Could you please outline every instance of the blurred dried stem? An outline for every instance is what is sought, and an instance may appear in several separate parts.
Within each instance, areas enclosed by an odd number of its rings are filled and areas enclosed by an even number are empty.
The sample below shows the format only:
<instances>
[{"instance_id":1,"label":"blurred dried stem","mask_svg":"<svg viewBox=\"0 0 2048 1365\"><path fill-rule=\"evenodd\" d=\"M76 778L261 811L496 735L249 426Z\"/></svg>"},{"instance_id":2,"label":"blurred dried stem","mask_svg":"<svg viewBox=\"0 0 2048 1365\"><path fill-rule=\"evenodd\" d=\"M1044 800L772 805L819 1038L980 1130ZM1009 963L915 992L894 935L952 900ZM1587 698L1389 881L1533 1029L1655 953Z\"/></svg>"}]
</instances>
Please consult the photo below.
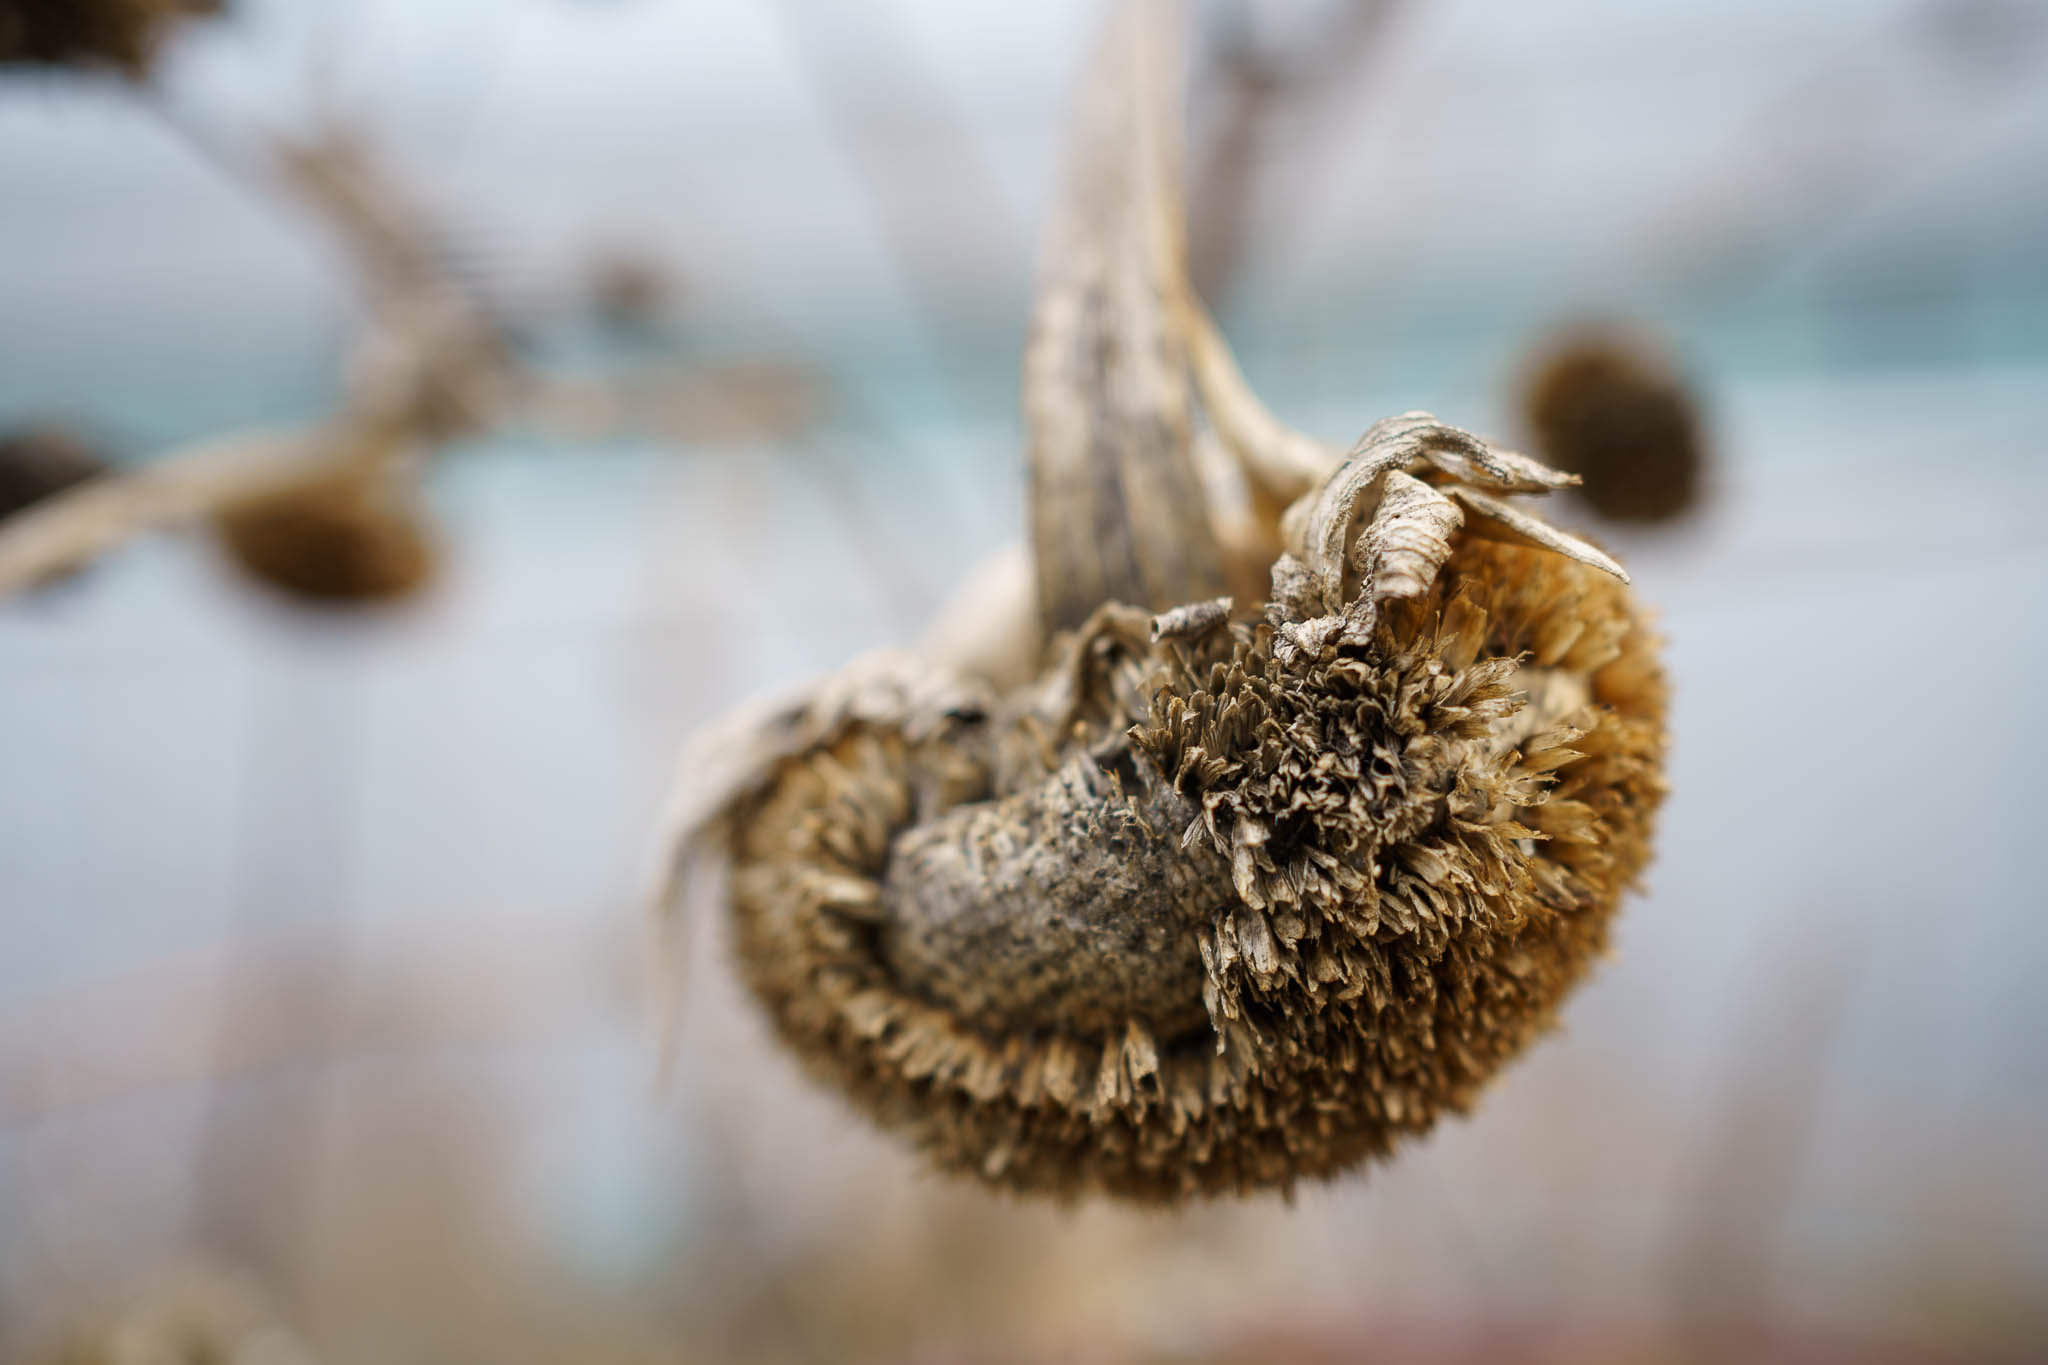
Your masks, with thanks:
<instances>
[{"instance_id":1,"label":"blurred dried stem","mask_svg":"<svg viewBox=\"0 0 2048 1365\"><path fill-rule=\"evenodd\" d=\"M432 446L474 429L499 411L518 382L492 330L439 269L413 216L382 181L359 143L339 134L307 143L282 145L275 158L278 182L299 192L352 249L376 323L353 357L343 407L332 418L308 426L249 431L198 441L123 473L51 498L0 525L0 597L77 566L142 532L216 521L224 528L231 553L256 575L289 591L320 598L372 598L408 591L424 578L428 555L410 491L422 458Z\"/></svg>"}]
</instances>

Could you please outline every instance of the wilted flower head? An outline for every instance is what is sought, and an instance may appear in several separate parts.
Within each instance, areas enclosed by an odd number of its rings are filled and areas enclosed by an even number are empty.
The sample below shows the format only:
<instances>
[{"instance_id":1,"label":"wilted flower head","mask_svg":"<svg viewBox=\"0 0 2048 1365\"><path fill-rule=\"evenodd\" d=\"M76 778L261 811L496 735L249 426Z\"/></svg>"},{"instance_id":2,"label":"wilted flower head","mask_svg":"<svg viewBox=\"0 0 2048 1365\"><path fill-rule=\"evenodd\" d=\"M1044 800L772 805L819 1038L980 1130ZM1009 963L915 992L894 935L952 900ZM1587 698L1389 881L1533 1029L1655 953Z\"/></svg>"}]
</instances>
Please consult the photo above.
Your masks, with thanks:
<instances>
[{"instance_id":1,"label":"wilted flower head","mask_svg":"<svg viewBox=\"0 0 2048 1365\"><path fill-rule=\"evenodd\" d=\"M787 1044L809 1069L942 1166L1017 1191L1163 1201L1292 1185L1347 1169L1464 1105L1538 1032L1604 945L1611 915L1643 867L1662 790L1663 686L1655 641L1615 561L1504 500L1576 480L1418 412L1376 423L1346 457L1280 425L1256 400L1184 283L1162 111L1174 108L1156 9L1136 7L1115 25L1036 313L1023 379L1031 436L1033 554L1004 594L974 599L978 629L854 663L793 700L713 730L685 760L675 853L724 863L739 965ZM1247 484L1238 520L1211 508L1193 466L1191 377L1229 468ZM1216 588L1248 580L1264 600L1243 610Z\"/></svg>"},{"instance_id":2,"label":"wilted flower head","mask_svg":"<svg viewBox=\"0 0 2048 1365\"><path fill-rule=\"evenodd\" d=\"M1310 619L1282 597L1256 622L1217 609L1160 616L1114 604L1056 646L1045 676L1015 695L997 697L896 660L858 666L842 691L787 719L790 750L726 812L737 944L747 976L805 1062L943 1164L1019 1189L1067 1194L1094 1189L1151 1201L1276 1185L1340 1170L1468 1103L1495 1068L1551 1023L1556 1005L1605 944L1608 920L1645 861L1661 784L1663 688L1652 637L1619 581L1548 552L1463 535L1424 594L1390 603L1368 638L1323 630L1313 647L1284 643Z\"/></svg>"}]
</instances>

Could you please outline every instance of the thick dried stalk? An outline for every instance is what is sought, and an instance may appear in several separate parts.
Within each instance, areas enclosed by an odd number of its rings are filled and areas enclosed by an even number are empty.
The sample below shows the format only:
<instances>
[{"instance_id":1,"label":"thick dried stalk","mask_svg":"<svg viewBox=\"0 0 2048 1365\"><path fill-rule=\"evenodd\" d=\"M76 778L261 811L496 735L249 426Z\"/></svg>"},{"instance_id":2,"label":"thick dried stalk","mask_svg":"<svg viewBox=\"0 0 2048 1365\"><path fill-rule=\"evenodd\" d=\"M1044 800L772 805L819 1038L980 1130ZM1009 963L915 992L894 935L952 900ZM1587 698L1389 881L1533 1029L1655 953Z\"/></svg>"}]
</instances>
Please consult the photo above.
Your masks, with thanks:
<instances>
[{"instance_id":1,"label":"thick dried stalk","mask_svg":"<svg viewBox=\"0 0 2048 1365\"><path fill-rule=\"evenodd\" d=\"M1224 580L1199 477L1193 462L1185 342L1175 315L1179 224L1162 210L1176 204L1177 90L1171 26L1161 5L1135 4L1117 17L1082 108L1063 208L1052 226L1023 369L1023 400L1029 436L1031 526L1041 617L1046 633L1080 626L1101 602L1115 600L1158 609L1223 592Z\"/></svg>"}]
</instances>

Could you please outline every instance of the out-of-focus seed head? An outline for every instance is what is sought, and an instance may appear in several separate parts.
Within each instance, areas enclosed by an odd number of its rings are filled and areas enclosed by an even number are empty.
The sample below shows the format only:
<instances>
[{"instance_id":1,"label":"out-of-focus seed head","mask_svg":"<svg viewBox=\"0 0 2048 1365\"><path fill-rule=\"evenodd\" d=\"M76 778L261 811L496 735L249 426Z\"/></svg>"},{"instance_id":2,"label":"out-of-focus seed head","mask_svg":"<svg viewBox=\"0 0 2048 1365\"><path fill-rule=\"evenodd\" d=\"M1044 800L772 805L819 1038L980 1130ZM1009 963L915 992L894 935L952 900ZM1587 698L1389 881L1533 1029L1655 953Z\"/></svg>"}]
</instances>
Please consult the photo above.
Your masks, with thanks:
<instances>
[{"instance_id":1,"label":"out-of-focus seed head","mask_svg":"<svg viewBox=\"0 0 2048 1365\"><path fill-rule=\"evenodd\" d=\"M1167 6L1135 3L1113 17L1083 107L1073 175L1053 235L1023 369L1032 488L1030 559L1005 593L973 598L1028 647L1014 655L950 629L925 654L870 655L784 703L739 716L694 745L674 813L669 901L700 854L724 862L741 970L792 1053L880 1124L904 1135L938 1165L1012 1191L1159 1202L1292 1186L1356 1166L1461 1107L1538 1033L1599 952L1618 901L1642 870L1662 789L1663 685L1654 640L1614 559L1508 500L1571 487L1578 479L1413 410L1374 423L1347 453L1289 430L1260 404L1184 281L1171 133L1175 39ZM1193 459L1191 374L1223 463L1204 472ZM1208 487L1235 481L1242 496L1208 506Z\"/></svg>"},{"instance_id":2,"label":"out-of-focus seed head","mask_svg":"<svg viewBox=\"0 0 2048 1365\"><path fill-rule=\"evenodd\" d=\"M1576 329L1546 342L1531 364L1521 401L1540 456L1555 467L1582 475L1581 495L1604 516L1617 521L1656 522L1683 516L1701 497L1707 459L1702 419L1694 397L1672 363L1647 339L1616 329Z\"/></svg>"},{"instance_id":3,"label":"out-of-focus seed head","mask_svg":"<svg viewBox=\"0 0 2048 1365\"><path fill-rule=\"evenodd\" d=\"M408 491L393 480L352 472L324 477L235 504L216 516L214 525L222 546L238 565L266 585L297 598L331 604L394 600L415 592L431 577L435 559L432 543Z\"/></svg>"}]
</instances>

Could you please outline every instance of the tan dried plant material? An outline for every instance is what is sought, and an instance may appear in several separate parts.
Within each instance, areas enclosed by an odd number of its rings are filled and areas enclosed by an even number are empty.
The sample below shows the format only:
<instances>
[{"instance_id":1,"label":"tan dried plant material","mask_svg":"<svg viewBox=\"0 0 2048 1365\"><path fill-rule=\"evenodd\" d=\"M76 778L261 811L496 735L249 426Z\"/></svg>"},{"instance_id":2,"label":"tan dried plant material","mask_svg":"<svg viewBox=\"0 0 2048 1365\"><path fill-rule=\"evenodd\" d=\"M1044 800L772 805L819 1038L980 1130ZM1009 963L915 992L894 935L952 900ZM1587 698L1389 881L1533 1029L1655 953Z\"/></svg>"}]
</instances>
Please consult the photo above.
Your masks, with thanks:
<instances>
[{"instance_id":1,"label":"tan dried plant material","mask_svg":"<svg viewBox=\"0 0 2048 1365\"><path fill-rule=\"evenodd\" d=\"M322 426L255 430L193 443L128 471L76 485L0 522L0 600L82 566L145 531L207 525L220 534L231 557L266 581L310 598L391 596L419 582L433 561L415 489L421 452L411 436L378 414L348 412ZM287 544L295 532L313 537L302 547ZM360 591L339 591L345 581Z\"/></svg>"},{"instance_id":2,"label":"tan dried plant material","mask_svg":"<svg viewBox=\"0 0 2048 1365\"><path fill-rule=\"evenodd\" d=\"M356 407L383 412L426 440L450 441L488 427L514 403L528 397L529 377L517 364L505 337L449 267L448 251L365 139L346 125L336 123L305 139L281 142L271 158L277 181L313 212L343 246L375 324L352 355L349 379Z\"/></svg>"},{"instance_id":3,"label":"tan dried plant material","mask_svg":"<svg viewBox=\"0 0 2048 1365\"><path fill-rule=\"evenodd\" d=\"M272 162L279 178L332 227L355 261L375 322L351 354L344 399L337 412L304 426L248 430L199 440L112 476L56 493L0 522L0 599L76 568L146 532L204 527L216 531L232 559L263 581L308 601L374 600L400 596L422 583L435 562L416 487L426 451L498 420L528 388L498 335L436 258L427 231L359 141L337 131L317 139L278 147Z\"/></svg>"},{"instance_id":4,"label":"tan dried plant material","mask_svg":"<svg viewBox=\"0 0 2048 1365\"><path fill-rule=\"evenodd\" d=\"M686 756L665 907L699 859L723 865L740 970L805 1067L941 1166L1014 1191L1160 1202L1273 1188L1345 1170L1469 1105L1491 1075L1552 1023L1558 1004L1604 948L1610 918L1644 866L1662 790L1664 689L1655 640L1614 561L1506 501L1574 480L1419 412L1376 423L1346 457L1285 428L1257 402L1184 283L1170 175L1136 195L1091 146L1069 198L1110 195L1063 218L1099 224L1058 249L1095 249L1114 285L1069 264L1048 265L1026 382L1034 475L1033 574L1006 559L923 652L874 654L810 689L716 728ZM1143 159L1162 154L1171 30L1161 8L1138 4L1113 23L1097 86L1084 127ZM1219 526L1198 479L1181 482L1197 395L1254 497L1247 527ZM1265 583L1245 605L1212 589L1243 578L1229 558L1263 543ZM1100 367L1046 364L1062 336L1090 336ZM993 624L1033 643L1022 664L989 635ZM1074 519L1119 530L1085 545L1059 527ZM1143 507L1131 466L1173 493ZM1139 251L1132 216L1152 224Z\"/></svg>"},{"instance_id":5,"label":"tan dried plant material","mask_svg":"<svg viewBox=\"0 0 2048 1365\"><path fill-rule=\"evenodd\" d=\"M1706 437L1697 402L1674 362L1651 339L1620 328L1574 328L1546 341L1531 361L1522 396L1526 422L1546 461L1583 477L1581 495L1608 519L1631 522L1661 522L1681 517L1698 505L1707 468Z\"/></svg>"},{"instance_id":6,"label":"tan dried plant material","mask_svg":"<svg viewBox=\"0 0 2048 1365\"><path fill-rule=\"evenodd\" d=\"M450 258L452 254L364 140L339 124L301 140L280 140L250 163L319 218L345 250L370 311L371 325L350 350L339 411L300 427L239 431L194 442L85 487L53 490L34 507L0 505L0 599L74 570L144 533L209 527L219 532L235 562L309 602L392 597L416 587L435 563L416 488L425 454L450 442L521 422L587 438L637 414L644 425L688 441L734 441L784 433L812 419L821 399L814 376L773 357L697 371L638 396L607 383L542 375L527 367ZM0 466L0 494L10 482Z\"/></svg>"}]
</instances>

